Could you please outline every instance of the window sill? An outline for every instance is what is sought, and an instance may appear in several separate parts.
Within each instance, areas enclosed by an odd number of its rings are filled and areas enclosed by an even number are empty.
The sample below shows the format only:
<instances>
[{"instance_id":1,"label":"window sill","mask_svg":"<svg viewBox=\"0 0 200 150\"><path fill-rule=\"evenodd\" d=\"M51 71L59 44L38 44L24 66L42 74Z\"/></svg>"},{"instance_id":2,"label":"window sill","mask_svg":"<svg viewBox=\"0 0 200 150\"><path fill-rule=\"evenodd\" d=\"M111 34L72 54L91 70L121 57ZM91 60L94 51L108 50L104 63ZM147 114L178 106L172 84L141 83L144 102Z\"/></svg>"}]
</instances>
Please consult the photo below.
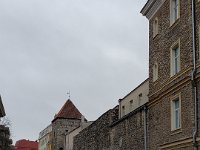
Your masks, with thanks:
<instances>
[{"instance_id":1,"label":"window sill","mask_svg":"<svg viewBox=\"0 0 200 150\"><path fill-rule=\"evenodd\" d=\"M170 79L176 78L178 75L179 77L179 75L181 71L181 70L175 74L171 75L170 74Z\"/></svg>"},{"instance_id":2,"label":"window sill","mask_svg":"<svg viewBox=\"0 0 200 150\"><path fill-rule=\"evenodd\" d=\"M153 35L153 39L158 36L159 33L156 33L158 34Z\"/></svg>"},{"instance_id":3,"label":"window sill","mask_svg":"<svg viewBox=\"0 0 200 150\"><path fill-rule=\"evenodd\" d=\"M157 38L155 37L158 37L159 33L155 34L157 35L153 35L153 40Z\"/></svg>"},{"instance_id":4,"label":"window sill","mask_svg":"<svg viewBox=\"0 0 200 150\"><path fill-rule=\"evenodd\" d=\"M182 128L179 128L171 130L171 134L170 135L172 136L177 134L182 133Z\"/></svg>"},{"instance_id":5,"label":"window sill","mask_svg":"<svg viewBox=\"0 0 200 150\"><path fill-rule=\"evenodd\" d=\"M154 80L152 80L152 82L154 85L158 83L158 79Z\"/></svg>"},{"instance_id":6,"label":"window sill","mask_svg":"<svg viewBox=\"0 0 200 150\"><path fill-rule=\"evenodd\" d=\"M179 22L180 18L181 17L177 18L172 24L170 20L170 28L174 28Z\"/></svg>"}]
</instances>

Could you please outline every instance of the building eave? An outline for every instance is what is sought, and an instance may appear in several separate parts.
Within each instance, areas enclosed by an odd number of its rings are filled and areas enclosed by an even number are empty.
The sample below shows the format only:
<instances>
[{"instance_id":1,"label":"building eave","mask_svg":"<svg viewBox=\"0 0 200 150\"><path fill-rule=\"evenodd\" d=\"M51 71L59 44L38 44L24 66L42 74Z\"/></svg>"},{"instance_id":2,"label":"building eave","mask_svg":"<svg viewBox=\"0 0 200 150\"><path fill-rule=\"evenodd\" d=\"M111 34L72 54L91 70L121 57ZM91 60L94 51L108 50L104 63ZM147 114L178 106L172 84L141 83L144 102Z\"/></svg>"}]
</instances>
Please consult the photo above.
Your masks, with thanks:
<instances>
[{"instance_id":1,"label":"building eave","mask_svg":"<svg viewBox=\"0 0 200 150\"><path fill-rule=\"evenodd\" d=\"M156 1L157 0L148 0L147 2L140 12L143 16L146 16L150 9Z\"/></svg>"},{"instance_id":2,"label":"building eave","mask_svg":"<svg viewBox=\"0 0 200 150\"><path fill-rule=\"evenodd\" d=\"M142 9L141 12L143 15L144 17L145 15L147 19L150 20L160 8L166 0L148 0L148 1Z\"/></svg>"}]
</instances>

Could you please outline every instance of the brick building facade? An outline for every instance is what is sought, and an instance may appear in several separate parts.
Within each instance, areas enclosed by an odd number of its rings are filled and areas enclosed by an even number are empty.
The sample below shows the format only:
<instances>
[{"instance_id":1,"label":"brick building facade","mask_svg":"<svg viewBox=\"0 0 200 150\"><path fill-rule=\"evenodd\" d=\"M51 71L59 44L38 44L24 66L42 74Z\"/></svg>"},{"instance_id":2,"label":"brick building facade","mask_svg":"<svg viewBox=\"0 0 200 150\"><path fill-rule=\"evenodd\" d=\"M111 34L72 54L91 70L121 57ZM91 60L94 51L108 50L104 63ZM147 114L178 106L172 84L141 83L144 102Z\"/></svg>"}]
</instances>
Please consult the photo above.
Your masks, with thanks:
<instances>
[{"instance_id":1,"label":"brick building facade","mask_svg":"<svg viewBox=\"0 0 200 150\"><path fill-rule=\"evenodd\" d=\"M196 12L195 11L196 19L192 15L193 9L192 4L192 0L149 0L141 11L149 20L149 93L148 116L148 145L150 150L161 149L193 149L200 139L194 136L195 124L198 122L195 122L195 98L194 94L196 89L200 89L199 84L199 60L197 59L199 54L198 46L199 34L198 34L200 4L199 0L194 1ZM193 42L193 29L192 18L194 18L196 22L195 31L196 40ZM195 41L196 43L195 47L192 46ZM196 71L193 65L197 66ZM195 52L196 56L192 53ZM194 65L194 60L196 61Z\"/></svg>"}]
</instances>

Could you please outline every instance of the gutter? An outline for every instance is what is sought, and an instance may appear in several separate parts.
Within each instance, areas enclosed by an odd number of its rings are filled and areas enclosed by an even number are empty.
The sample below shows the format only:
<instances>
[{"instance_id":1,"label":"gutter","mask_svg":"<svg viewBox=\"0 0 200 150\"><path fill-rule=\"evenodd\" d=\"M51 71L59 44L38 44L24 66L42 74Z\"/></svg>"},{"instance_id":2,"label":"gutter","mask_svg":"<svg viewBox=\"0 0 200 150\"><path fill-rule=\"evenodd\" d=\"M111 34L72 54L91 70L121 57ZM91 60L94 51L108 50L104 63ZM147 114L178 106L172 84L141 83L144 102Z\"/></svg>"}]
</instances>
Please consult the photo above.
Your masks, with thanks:
<instances>
[{"instance_id":1,"label":"gutter","mask_svg":"<svg viewBox=\"0 0 200 150\"><path fill-rule=\"evenodd\" d=\"M198 105L197 90L197 86L195 77L196 73L196 16L195 12L196 14L195 4L195 0L192 0L192 38L193 44L192 42L193 46L192 44L193 47L192 52L193 66L192 75L191 81L192 79L192 86L194 102L194 123L193 140L193 144L194 150L198 150L197 136L198 132Z\"/></svg>"},{"instance_id":2,"label":"gutter","mask_svg":"<svg viewBox=\"0 0 200 150\"><path fill-rule=\"evenodd\" d=\"M148 107L144 106L144 150L147 150L147 108Z\"/></svg>"}]
</instances>

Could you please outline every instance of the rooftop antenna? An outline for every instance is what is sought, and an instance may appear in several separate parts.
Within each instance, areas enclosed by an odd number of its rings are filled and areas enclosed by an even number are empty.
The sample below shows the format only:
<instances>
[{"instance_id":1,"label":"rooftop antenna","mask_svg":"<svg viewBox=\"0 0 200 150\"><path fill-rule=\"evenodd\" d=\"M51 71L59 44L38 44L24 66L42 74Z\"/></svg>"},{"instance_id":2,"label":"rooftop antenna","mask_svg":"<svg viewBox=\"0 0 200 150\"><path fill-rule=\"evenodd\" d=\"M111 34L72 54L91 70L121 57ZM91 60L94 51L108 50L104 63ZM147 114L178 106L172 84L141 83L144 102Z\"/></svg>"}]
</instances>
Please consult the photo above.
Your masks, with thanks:
<instances>
[{"instance_id":1,"label":"rooftop antenna","mask_svg":"<svg viewBox=\"0 0 200 150\"><path fill-rule=\"evenodd\" d=\"M70 94L70 89L67 93L67 94L69 98L69 100L71 95Z\"/></svg>"}]
</instances>

